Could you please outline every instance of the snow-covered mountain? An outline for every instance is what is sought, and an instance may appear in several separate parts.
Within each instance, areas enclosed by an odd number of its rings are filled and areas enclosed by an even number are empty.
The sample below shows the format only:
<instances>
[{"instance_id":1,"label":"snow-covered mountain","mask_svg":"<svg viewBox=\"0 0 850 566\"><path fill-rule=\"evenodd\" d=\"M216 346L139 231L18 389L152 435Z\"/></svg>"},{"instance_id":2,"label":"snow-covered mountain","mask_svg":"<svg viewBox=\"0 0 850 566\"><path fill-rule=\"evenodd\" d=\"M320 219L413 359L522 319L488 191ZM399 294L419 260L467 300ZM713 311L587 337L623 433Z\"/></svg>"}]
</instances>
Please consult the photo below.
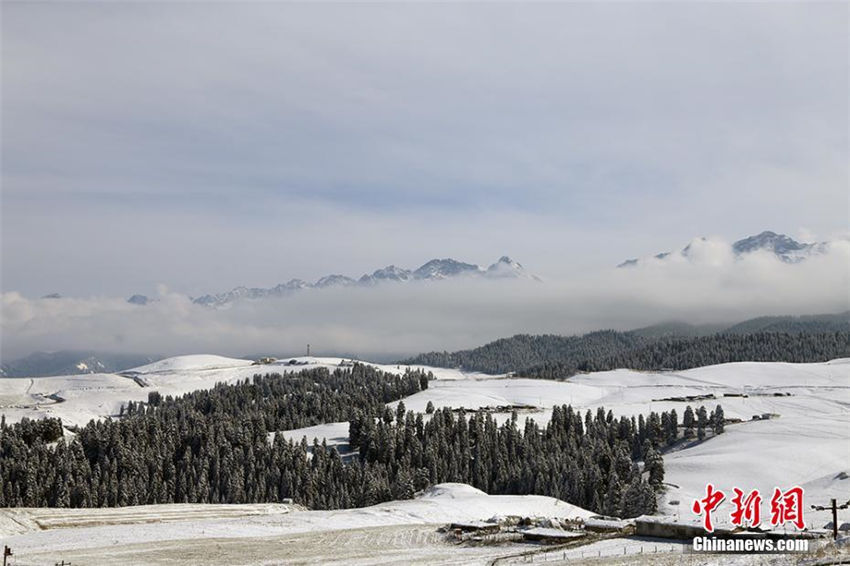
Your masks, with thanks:
<instances>
[{"instance_id":1,"label":"snow-covered mountain","mask_svg":"<svg viewBox=\"0 0 850 566\"><path fill-rule=\"evenodd\" d=\"M220 306L241 300L251 300L262 299L272 297L283 297L303 289L318 287L327 287L334 276L327 276L318 280L315 284L304 281L300 279L292 279L285 283L279 284L271 288L248 288L243 286L237 287L226 292L213 295L209 294L193 299L193 303L210 306Z\"/></svg>"},{"instance_id":2,"label":"snow-covered mountain","mask_svg":"<svg viewBox=\"0 0 850 566\"><path fill-rule=\"evenodd\" d=\"M447 258L448 259L434 259L424 264L413 272L414 278L418 280L426 280L443 279L459 275L473 273L477 274L481 269L479 266L462 262Z\"/></svg>"},{"instance_id":3,"label":"snow-covered mountain","mask_svg":"<svg viewBox=\"0 0 850 566\"><path fill-rule=\"evenodd\" d=\"M760 250L766 250L772 252L781 260L790 263L797 263L804 260L814 254L824 253L827 242L815 243L800 243L785 235L769 231L765 231L760 234L739 240L732 245L733 251L738 256Z\"/></svg>"},{"instance_id":4,"label":"snow-covered mountain","mask_svg":"<svg viewBox=\"0 0 850 566\"><path fill-rule=\"evenodd\" d=\"M357 284L357 281L344 275L336 274L332 274L321 278L312 285L317 288L321 288L337 286L348 286Z\"/></svg>"},{"instance_id":5,"label":"snow-covered mountain","mask_svg":"<svg viewBox=\"0 0 850 566\"><path fill-rule=\"evenodd\" d=\"M491 278L529 278L540 281L538 277L527 273L522 265L507 256L502 256L498 261L487 268L485 275Z\"/></svg>"},{"instance_id":6,"label":"snow-covered mountain","mask_svg":"<svg viewBox=\"0 0 850 566\"><path fill-rule=\"evenodd\" d=\"M774 254L778 259L786 263L799 263L814 255L823 254L826 250L828 242L810 243L801 243L786 235L768 231L764 231L759 234L741 239L731 244L731 251L735 258L740 258L755 252L766 252ZM651 257L657 260L664 260L674 257L680 257L688 259L692 256L694 243L692 242L678 252L662 252ZM648 258L639 259L634 258L623 261L617 267L622 268L633 267L646 262ZM697 238L698 242L705 242L707 238Z\"/></svg>"},{"instance_id":7,"label":"snow-covered mountain","mask_svg":"<svg viewBox=\"0 0 850 566\"><path fill-rule=\"evenodd\" d=\"M373 285L385 281L405 282L411 280L413 276L412 271L391 265L384 268L376 270L371 274L365 274L357 281L362 285Z\"/></svg>"},{"instance_id":8,"label":"snow-covered mountain","mask_svg":"<svg viewBox=\"0 0 850 566\"><path fill-rule=\"evenodd\" d=\"M339 274L326 275L311 283L296 278L271 288L256 288L238 287L222 293L204 295L194 299L194 303L214 307L220 307L242 300L254 300L286 296L305 289L321 289L333 287L350 287L354 286L369 287L387 283L404 283L412 281L436 281L462 277L477 277L491 279L528 279L540 281L537 277L526 272L522 265L509 257L503 256L496 262L485 268L475 264L466 263L449 258L431 260L414 270L402 268L392 265L376 270L370 274L364 274L358 279ZM143 304L139 301L129 301L138 304Z\"/></svg>"}]
</instances>

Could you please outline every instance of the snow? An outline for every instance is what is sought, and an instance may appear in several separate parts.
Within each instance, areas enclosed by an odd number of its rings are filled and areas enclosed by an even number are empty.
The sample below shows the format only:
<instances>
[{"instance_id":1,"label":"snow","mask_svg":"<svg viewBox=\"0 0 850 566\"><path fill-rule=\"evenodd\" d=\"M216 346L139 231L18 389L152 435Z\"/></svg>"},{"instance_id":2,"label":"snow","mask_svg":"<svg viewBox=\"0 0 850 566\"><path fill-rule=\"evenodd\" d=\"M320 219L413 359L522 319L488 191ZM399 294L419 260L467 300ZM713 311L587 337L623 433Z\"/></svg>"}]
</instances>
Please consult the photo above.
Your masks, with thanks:
<instances>
[{"instance_id":1,"label":"snow","mask_svg":"<svg viewBox=\"0 0 850 566\"><path fill-rule=\"evenodd\" d=\"M300 442L303 436L307 438L308 443L312 443L314 438L320 442L326 438L328 446L334 446L348 443L349 422L339 422L329 423L303 428L280 432L285 439ZM270 433L273 441L275 433Z\"/></svg>"},{"instance_id":2,"label":"snow","mask_svg":"<svg viewBox=\"0 0 850 566\"><path fill-rule=\"evenodd\" d=\"M595 519L594 519L589 519L585 521L585 526L589 528L604 529L613 530L622 529L631 524L634 524L632 520Z\"/></svg>"},{"instance_id":3,"label":"snow","mask_svg":"<svg viewBox=\"0 0 850 566\"><path fill-rule=\"evenodd\" d=\"M122 406L129 401L147 401L150 391L157 391L164 396L178 396L193 391L213 388L218 382L231 384L248 379L257 374L295 372L323 367L332 371L351 361L340 358L314 357L297 357L281 359L272 364L254 365L252 361L212 355L189 355L165 359L116 374L101 373L52 377L0 379L0 414L4 414L8 422L16 422L25 417L35 419L48 417L61 418L64 424L83 426L91 420L118 415ZM459 370L436 368L420 368L433 371L438 380L480 380L484 374L463 372ZM386 372L398 374L404 373L409 366L370 364Z\"/></svg>"},{"instance_id":4,"label":"snow","mask_svg":"<svg viewBox=\"0 0 850 566\"><path fill-rule=\"evenodd\" d=\"M677 486L667 492L666 501L681 501L684 515L690 515L689 506L693 499L705 496L705 485L709 481L732 497L735 486L746 492L757 488L768 505L776 486L784 490L797 485L804 489L806 505L825 505L834 497L844 502L850 489L850 479L842 479L841 472L850 469L850 420L847 413L824 413L813 409L809 415L791 415L768 421L757 421L727 427L727 432L691 448L665 456L666 481ZM822 525L829 512L806 509L804 515L808 524L814 526ZM724 513L716 523L729 523Z\"/></svg>"},{"instance_id":5,"label":"snow","mask_svg":"<svg viewBox=\"0 0 850 566\"><path fill-rule=\"evenodd\" d=\"M818 528L831 520L830 512L809 510L810 505L826 505L832 497L846 502L850 482L850 358L817 364L760 363L752 362L725 364L674 372L611 371L577 375L561 382L485 375L449 369L423 368L436 376L427 389L402 400L409 410L424 411L429 401L436 406L471 409L525 406L519 413L545 423L554 404L569 404L583 411L602 406L621 416L676 409L681 419L686 406L712 408L721 403L727 418L743 419L741 423L727 424L725 433L665 454L667 491L659 504L660 512L687 523L695 519L689 508L693 500L703 496L707 481L731 495L733 487L761 490L764 516L769 514L769 500L775 487L786 489L799 484L805 491L805 518L808 525ZM0 533L8 533L24 554L39 549L75 549L147 541L185 540L194 538L269 537L360 528L392 546L369 528L403 539L416 533L425 561L438 558L441 546L428 529L413 526L446 522L485 520L493 515L582 516L582 511L550 498L486 495L468 486L446 484L429 489L414 501L388 503L365 509L341 511L277 511L235 519L205 505L210 517L180 519L180 528L171 528L158 517L166 511L151 508L148 519L129 529L112 525L116 518L103 514L104 525L34 530L34 511L0 510ZM214 356L181 356L141 367L123 375L98 374L26 379L0 379L0 412L11 422L27 417L60 416L66 424L84 424L91 419L115 415L126 400L145 400L151 390L167 396L243 380L257 373L298 371L319 367L335 369L344 361L339 358L298 357L256 367L250 361ZM348 424L342 421L279 433L288 439L319 438L346 454ZM402 374L408 366L372 364L382 370ZM708 395L715 398L681 403L670 398ZM751 420L752 416L767 413L778 415L770 420ZM398 550L399 561L407 560L415 550ZM714 516L718 526L728 521L727 512ZM349 541L344 543L368 552L367 544ZM509 409L495 415L500 421L510 417ZM839 512L839 522L850 520L847 510ZM79 562L107 562L102 555ZM313 539L298 539L300 545L314 545ZM106 513L110 510L91 510L84 513ZM36 510L41 514L61 511Z\"/></svg>"},{"instance_id":6,"label":"snow","mask_svg":"<svg viewBox=\"0 0 850 566\"><path fill-rule=\"evenodd\" d=\"M358 451L352 450L349 444L349 422L341 422L327 423L303 428L285 431L269 433L269 441L273 442L276 435L279 434L283 436L285 440L290 440L296 443L300 443L305 436L308 444L308 453L312 452L313 443L315 438L321 444L323 440L326 442L327 446L335 448L339 454L344 459L356 455Z\"/></svg>"},{"instance_id":7,"label":"snow","mask_svg":"<svg viewBox=\"0 0 850 566\"><path fill-rule=\"evenodd\" d=\"M485 380L476 379L466 380L436 380L431 382L428 389L407 397L403 401L408 410L424 412L429 401L437 408L446 407L476 409L484 407L515 406L519 405L540 408L549 408L557 404L570 404L577 406L592 404L606 394L606 390L587 385L546 380L512 378L492 379Z\"/></svg>"},{"instance_id":8,"label":"snow","mask_svg":"<svg viewBox=\"0 0 850 566\"><path fill-rule=\"evenodd\" d=\"M237 359L214 355L187 355L164 359L156 362L128 370L128 372L149 373L154 373L196 370L207 370L251 366L252 360Z\"/></svg>"},{"instance_id":9,"label":"snow","mask_svg":"<svg viewBox=\"0 0 850 566\"><path fill-rule=\"evenodd\" d=\"M144 544L148 548L170 541L201 541L205 539L245 539L256 545L260 536L276 542L280 537L308 533L314 537L328 536L322 533L350 531L360 534L374 528L427 526L435 547L446 546L437 543L436 528L447 523L481 521L506 509L517 515L570 519L590 517L590 512L550 497L536 496L491 496L467 485L450 483L434 486L414 500L389 502L365 508L333 511L301 511L295 505L165 505L110 509L0 509L0 533L5 543L14 549L17 557L24 562L44 556L45 550L76 563L78 556L89 556L96 549L105 553L124 546ZM393 532L393 536L410 536L410 528ZM372 553L381 553L381 546L370 544ZM280 553L280 545L275 543L276 550Z\"/></svg>"},{"instance_id":10,"label":"snow","mask_svg":"<svg viewBox=\"0 0 850 566\"><path fill-rule=\"evenodd\" d=\"M450 499L467 498L477 498L487 494L483 491L466 484L458 483L445 483L432 486L423 491L422 498L446 498Z\"/></svg>"}]
</instances>

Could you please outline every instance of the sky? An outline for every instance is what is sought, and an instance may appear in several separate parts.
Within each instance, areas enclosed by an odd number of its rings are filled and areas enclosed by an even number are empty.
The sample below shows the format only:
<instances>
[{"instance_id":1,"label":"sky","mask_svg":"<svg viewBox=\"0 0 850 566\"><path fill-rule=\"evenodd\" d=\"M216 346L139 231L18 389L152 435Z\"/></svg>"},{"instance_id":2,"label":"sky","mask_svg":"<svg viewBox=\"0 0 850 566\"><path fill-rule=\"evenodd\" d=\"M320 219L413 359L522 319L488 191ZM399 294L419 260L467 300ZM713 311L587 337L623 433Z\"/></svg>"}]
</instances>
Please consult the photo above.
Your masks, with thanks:
<instances>
[{"instance_id":1,"label":"sky","mask_svg":"<svg viewBox=\"0 0 850 566\"><path fill-rule=\"evenodd\" d=\"M846 236L850 223L848 156L848 5L844 3L229 3L225 2L59 3L2 3L2 165L0 275L6 319L14 318L8 306L54 292L87 303L105 303L134 294L195 296L239 286L271 286L294 277L310 280L332 272L357 276L389 264L413 268L436 256L487 265L507 253L559 290L598 287L604 272L624 259L680 248L702 234L727 242L769 229L812 242ZM467 343L513 327L508 321L458 333L456 343ZM24 352L23 328L4 324L3 341ZM544 320L515 327L578 329L595 323L592 311L583 323L557 325ZM789 311L815 307L798 287L797 295L782 294ZM848 267L838 259L832 272L845 276ZM723 287L709 295L722 304ZM31 347L51 347L46 338Z\"/></svg>"}]
</instances>

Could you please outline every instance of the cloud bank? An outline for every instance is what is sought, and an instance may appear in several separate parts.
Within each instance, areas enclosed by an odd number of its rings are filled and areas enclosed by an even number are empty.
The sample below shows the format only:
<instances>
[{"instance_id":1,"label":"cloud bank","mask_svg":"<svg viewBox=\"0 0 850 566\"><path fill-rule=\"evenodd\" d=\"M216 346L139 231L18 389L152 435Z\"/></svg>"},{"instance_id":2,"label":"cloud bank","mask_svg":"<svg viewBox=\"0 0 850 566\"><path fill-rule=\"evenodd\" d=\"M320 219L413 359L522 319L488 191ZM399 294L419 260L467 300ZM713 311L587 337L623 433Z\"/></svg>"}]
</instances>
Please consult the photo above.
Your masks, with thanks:
<instances>
[{"instance_id":1,"label":"cloud bank","mask_svg":"<svg viewBox=\"0 0 850 566\"><path fill-rule=\"evenodd\" d=\"M547 333L570 334L604 328L626 329L673 319L695 323L732 322L759 315L828 313L850 310L850 240L832 241L825 252L798 264L785 264L769 253L757 252L735 259L727 242L717 239L693 240L691 258L650 262L631 269L611 269L593 273L578 271L568 278L543 281L448 280L428 283L386 284L373 288L335 288L305 291L286 298L236 303L230 308L217 310L193 304L188 297L161 287L158 300L146 306L130 305L123 298L29 299L14 291L2 294L2 353L7 360L37 350L82 349L168 355L202 352L239 355L265 351L280 354L301 354L309 342L315 353L387 359L428 350L459 349L517 333Z\"/></svg>"}]
</instances>

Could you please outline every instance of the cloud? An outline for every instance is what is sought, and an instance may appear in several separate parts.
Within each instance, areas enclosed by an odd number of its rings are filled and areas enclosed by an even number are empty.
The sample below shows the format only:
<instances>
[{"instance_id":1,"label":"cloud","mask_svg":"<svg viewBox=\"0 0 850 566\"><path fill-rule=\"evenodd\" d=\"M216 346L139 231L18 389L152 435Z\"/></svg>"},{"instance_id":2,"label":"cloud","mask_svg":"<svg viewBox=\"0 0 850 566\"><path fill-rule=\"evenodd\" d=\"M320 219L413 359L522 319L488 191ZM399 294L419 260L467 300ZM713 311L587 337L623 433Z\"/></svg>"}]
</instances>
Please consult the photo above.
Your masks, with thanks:
<instances>
[{"instance_id":1,"label":"cloud","mask_svg":"<svg viewBox=\"0 0 850 566\"><path fill-rule=\"evenodd\" d=\"M417 4L155 3L8 3L2 21L2 286L5 292L124 295L149 291L161 280L189 294L237 285L273 284L290 276L309 277L336 270L352 272L389 263L412 264L440 255L485 262L507 252L544 273L566 278L571 270L602 266L702 234L740 237L767 229L788 234L801 225L824 235L847 225L848 120L846 7L840 4L648 3Z\"/></svg>"},{"instance_id":2,"label":"cloud","mask_svg":"<svg viewBox=\"0 0 850 566\"><path fill-rule=\"evenodd\" d=\"M130 305L118 298L58 299L28 299L15 292L2 294L3 356L8 359L37 350L85 349L170 355L201 352L240 355L263 351L294 354L301 353L309 342L314 352L387 359L432 349L458 349L521 332L570 334L602 328L626 329L669 320L695 322L732 322L759 315L837 312L850 309L850 241L833 241L826 253L797 264L785 264L769 254L754 253L733 261L726 242L710 238L698 245L690 262L678 259L647 263L636 268L574 273L569 279L531 281L449 280L435 283L387 284L374 288L344 288L307 291L285 298L235 304L229 309L215 310L193 304L186 296L163 289L157 301L145 306Z\"/></svg>"}]
</instances>

